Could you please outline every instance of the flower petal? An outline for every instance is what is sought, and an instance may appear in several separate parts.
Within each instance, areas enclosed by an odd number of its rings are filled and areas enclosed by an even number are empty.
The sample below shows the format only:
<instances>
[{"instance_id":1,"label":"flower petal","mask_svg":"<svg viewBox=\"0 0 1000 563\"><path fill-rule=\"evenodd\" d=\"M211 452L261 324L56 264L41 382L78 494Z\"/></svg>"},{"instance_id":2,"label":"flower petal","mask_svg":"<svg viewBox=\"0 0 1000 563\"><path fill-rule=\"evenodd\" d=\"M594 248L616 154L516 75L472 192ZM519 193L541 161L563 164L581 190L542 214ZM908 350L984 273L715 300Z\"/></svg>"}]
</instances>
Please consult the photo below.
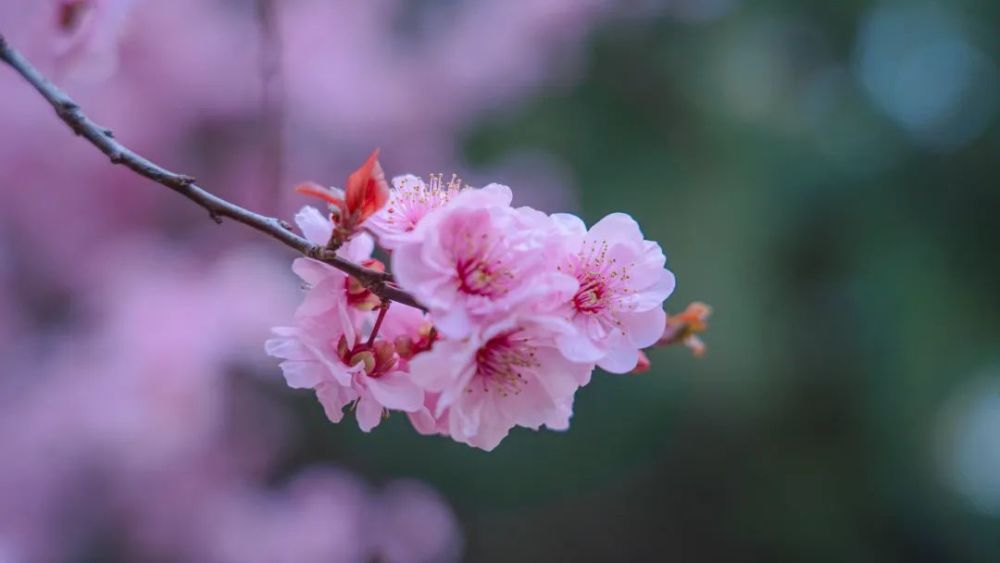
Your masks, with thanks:
<instances>
[{"instance_id":1,"label":"flower petal","mask_svg":"<svg viewBox=\"0 0 1000 563\"><path fill-rule=\"evenodd\" d=\"M295 221L305 237L311 242L315 244L323 245L327 243L332 233L333 227L332 222L318 210L311 206L304 206L295 216Z\"/></svg>"},{"instance_id":2,"label":"flower petal","mask_svg":"<svg viewBox=\"0 0 1000 563\"><path fill-rule=\"evenodd\" d=\"M401 372L392 372L379 377L367 379L367 386L373 397L386 408L411 412L416 411L423 407L424 397L424 392L414 384L408 375Z\"/></svg>"}]
</instances>

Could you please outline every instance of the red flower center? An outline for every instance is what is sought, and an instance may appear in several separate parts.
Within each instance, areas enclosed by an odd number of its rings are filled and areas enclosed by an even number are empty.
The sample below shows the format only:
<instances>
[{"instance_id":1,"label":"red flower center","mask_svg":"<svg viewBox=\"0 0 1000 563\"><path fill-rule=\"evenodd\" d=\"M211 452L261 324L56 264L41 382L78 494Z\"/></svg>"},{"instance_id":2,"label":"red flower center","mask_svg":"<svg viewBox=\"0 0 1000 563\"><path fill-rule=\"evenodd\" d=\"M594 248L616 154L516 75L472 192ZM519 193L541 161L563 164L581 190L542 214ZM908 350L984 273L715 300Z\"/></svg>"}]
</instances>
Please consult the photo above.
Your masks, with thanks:
<instances>
[{"instance_id":1,"label":"red flower center","mask_svg":"<svg viewBox=\"0 0 1000 563\"><path fill-rule=\"evenodd\" d=\"M493 337L476 352L476 371L475 378L482 386L483 392L488 392L492 388L505 397L511 394L519 394L526 381L525 377L528 371L539 367L534 348L519 330L512 330Z\"/></svg>"}]
</instances>

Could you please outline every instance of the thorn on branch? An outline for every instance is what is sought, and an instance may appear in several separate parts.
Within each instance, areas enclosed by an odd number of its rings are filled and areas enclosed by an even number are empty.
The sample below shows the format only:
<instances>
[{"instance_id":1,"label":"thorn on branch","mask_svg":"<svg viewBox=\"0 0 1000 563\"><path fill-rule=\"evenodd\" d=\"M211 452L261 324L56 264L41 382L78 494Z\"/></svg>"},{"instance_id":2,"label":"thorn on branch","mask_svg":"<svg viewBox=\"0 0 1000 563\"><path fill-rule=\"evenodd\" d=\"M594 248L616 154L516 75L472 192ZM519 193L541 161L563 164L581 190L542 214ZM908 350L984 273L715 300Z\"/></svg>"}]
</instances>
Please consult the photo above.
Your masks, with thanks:
<instances>
[{"instance_id":1,"label":"thorn on branch","mask_svg":"<svg viewBox=\"0 0 1000 563\"><path fill-rule=\"evenodd\" d=\"M210 218L217 224L222 224L223 220L222 215L217 211L211 208L209 211Z\"/></svg>"},{"instance_id":2,"label":"thorn on branch","mask_svg":"<svg viewBox=\"0 0 1000 563\"><path fill-rule=\"evenodd\" d=\"M103 135L109 138L114 138L114 135L112 130L106 128L102 130Z\"/></svg>"},{"instance_id":3,"label":"thorn on branch","mask_svg":"<svg viewBox=\"0 0 1000 563\"><path fill-rule=\"evenodd\" d=\"M191 176L183 175L178 175L177 178L180 183L185 186L190 186L196 182L196 178Z\"/></svg>"},{"instance_id":4,"label":"thorn on branch","mask_svg":"<svg viewBox=\"0 0 1000 563\"><path fill-rule=\"evenodd\" d=\"M124 156L121 152L112 152L109 156L110 161L114 164L123 164L126 160Z\"/></svg>"},{"instance_id":5,"label":"thorn on branch","mask_svg":"<svg viewBox=\"0 0 1000 563\"><path fill-rule=\"evenodd\" d=\"M280 220L279 218L278 222L279 226L287 231L291 232L295 232L293 226L286 221L284 220Z\"/></svg>"}]
</instances>

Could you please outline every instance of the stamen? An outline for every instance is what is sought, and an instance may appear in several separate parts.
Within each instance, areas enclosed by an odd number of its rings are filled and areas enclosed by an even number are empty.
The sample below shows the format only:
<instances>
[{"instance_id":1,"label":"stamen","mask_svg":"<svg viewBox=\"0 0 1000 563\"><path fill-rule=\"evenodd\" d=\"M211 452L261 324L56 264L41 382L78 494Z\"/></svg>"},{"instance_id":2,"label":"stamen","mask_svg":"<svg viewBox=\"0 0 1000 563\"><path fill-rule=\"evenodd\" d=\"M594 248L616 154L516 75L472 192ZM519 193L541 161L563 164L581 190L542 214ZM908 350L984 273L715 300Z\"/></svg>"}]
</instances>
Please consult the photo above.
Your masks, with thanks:
<instances>
[{"instance_id":1,"label":"stamen","mask_svg":"<svg viewBox=\"0 0 1000 563\"><path fill-rule=\"evenodd\" d=\"M466 392L471 393L473 389L471 385L479 384L484 392L496 391L503 397L519 394L527 382L526 377L530 371L540 367L534 348L526 338L518 331L514 330L496 336L489 340L476 354L477 369L475 379Z\"/></svg>"},{"instance_id":2,"label":"stamen","mask_svg":"<svg viewBox=\"0 0 1000 563\"><path fill-rule=\"evenodd\" d=\"M629 283L631 279L630 271L634 264L623 266L618 265L617 258L608 258L609 244L605 241L587 241L576 256L570 258L565 270L575 275L580 285L572 301L576 313L591 316L606 328L616 328L623 331L619 313L629 310L623 299L632 292Z\"/></svg>"}]
</instances>

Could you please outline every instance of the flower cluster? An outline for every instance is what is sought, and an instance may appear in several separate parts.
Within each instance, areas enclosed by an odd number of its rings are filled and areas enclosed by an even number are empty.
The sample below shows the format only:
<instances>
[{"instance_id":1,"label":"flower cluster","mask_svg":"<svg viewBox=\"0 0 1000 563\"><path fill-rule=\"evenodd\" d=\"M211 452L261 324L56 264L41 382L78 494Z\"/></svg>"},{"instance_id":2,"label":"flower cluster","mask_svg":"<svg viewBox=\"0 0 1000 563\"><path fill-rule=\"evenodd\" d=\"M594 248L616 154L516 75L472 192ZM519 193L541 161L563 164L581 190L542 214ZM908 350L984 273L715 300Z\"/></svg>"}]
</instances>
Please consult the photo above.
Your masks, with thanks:
<instances>
[{"instance_id":1,"label":"flower cluster","mask_svg":"<svg viewBox=\"0 0 1000 563\"><path fill-rule=\"evenodd\" d=\"M351 177L345 193L313 187L304 190L332 203L329 216L307 206L295 217L301 231L313 242L336 251L339 257L380 270L384 265L371 257L376 243L389 253L394 283L414 297L426 311L385 300L377 292L330 265L310 258L298 258L292 267L306 285L306 297L296 312L294 326L275 328L276 337L267 342L267 352L284 360L281 365L289 386L314 389L330 420L339 422L350 405L362 430L369 431L391 411L405 411L418 433L448 435L454 440L487 450L494 449L513 427L568 429L575 391L588 383L595 366L612 373L626 373L638 368L642 349L656 344L668 326L663 304L676 283L659 244L644 239L637 223L628 214L612 213L588 229L580 218L566 214L549 215L528 207L513 207L510 188L496 184L474 189L435 174L426 181L411 175L394 178L391 189L384 181L374 155Z\"/></svg>"}]
</instances>

